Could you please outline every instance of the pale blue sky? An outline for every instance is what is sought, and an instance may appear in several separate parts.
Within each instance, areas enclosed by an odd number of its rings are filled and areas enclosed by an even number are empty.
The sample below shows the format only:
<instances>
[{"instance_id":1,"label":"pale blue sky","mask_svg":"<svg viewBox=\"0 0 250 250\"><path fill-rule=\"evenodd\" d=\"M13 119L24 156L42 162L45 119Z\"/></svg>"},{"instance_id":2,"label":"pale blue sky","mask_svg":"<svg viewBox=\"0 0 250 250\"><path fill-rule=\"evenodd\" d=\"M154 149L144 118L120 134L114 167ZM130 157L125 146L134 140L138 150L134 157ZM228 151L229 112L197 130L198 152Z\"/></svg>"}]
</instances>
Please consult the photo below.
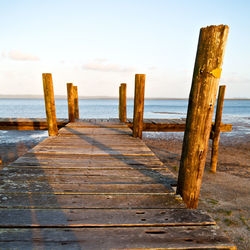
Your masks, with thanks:
<instances>
[{"instance_id":1,"label":"pale blue sky","mask_svg":"<svg viewBox=\"0 0 250 250\"><path fill-rule=\"evenodd\" d=\"M80 96L117 96L119 84L126 81L128 85L128 96L133 96L134 78L135 73L146 73L146 97L188 97L190 88L199 32L200 28L210 25L227 24L230 28L224 61L221 83L227 85L226 98L250 98L250 1L237 0L233 1L227 0L205 1L132 0L81 0L45 0L41 1L31 0L0 0L0 94L42 94L42 73L53 73L55 95L66 95L66 82L72 82L78 86Z\"/></svg>"}]
</instances>

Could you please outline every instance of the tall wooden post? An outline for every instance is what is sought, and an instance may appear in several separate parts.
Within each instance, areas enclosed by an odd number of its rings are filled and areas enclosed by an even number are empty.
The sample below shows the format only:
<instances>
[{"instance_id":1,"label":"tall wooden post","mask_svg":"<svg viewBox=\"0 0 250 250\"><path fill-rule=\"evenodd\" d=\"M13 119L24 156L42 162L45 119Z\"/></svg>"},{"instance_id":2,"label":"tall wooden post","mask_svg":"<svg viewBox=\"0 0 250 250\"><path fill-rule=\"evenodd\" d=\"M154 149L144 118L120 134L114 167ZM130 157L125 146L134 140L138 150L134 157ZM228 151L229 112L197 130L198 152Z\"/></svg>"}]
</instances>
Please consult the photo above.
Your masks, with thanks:
<instances>
[{"instance_id":1,"label":"tall wooden post","mask_svg":"<svg viewBox=\"0 0 250 250\"><path fill-rule=\"evenodd\" d=\"M73 84L71 83L67 83L67 90L68 106L68 112L69 122L74 122L75 120L75 116L74 99L74 93Z\"/></svg>"},{"instance_id":2,"label":"tall wooden post","mask_svg":"<svg viewBox=\"0 0 250 250\"><path fill-rule=\"evenodd\" d=\"M225 91L226 86L224 85L223 85L219 87L219 91L217 101L216 113L215 122L213 130L212 141L212 145L211 164L211 172L216 173L216 172L218 157L219 140L220 136L220 129L222 117L223 106Z\"/></svg>"},{"instance_id":3,"label":"tall wooden post","mask_svg":"<svg viewBox=\"0 0 250 250\"><path fill-rule=\"evenodd\" d=\"M46 113L48 128L49 137L50 136L54 136L58 134L58 130L56 118L55 101L54 96L53 83L52 78L52 74L48 73L44 73L43 75L42 73L43 80L43 84L44 96Z\"/></svg>"},{"instance_id":4,"label":"tall wooden post","mask_svg":"<svg viewBox=\"0 0 250 250\"><path fill-rule=\"evenodd\" d=\"M127 112L126 108L127 110L126 103L126 91L127 87L126 83L122 83L119 88L119 120L122 122L126 122L127 118Z\"/></svg>"},{"instance_id":5,"label":"tall wooden post","mask_svg":"<svg viewBox=\"0 0 250 250\"><path fill-rule=\"evenodd\" d=\"M133 136L136 137L142 138L143 124L143 120L144 104L145 84L145 74L136 74L135 77L135 86L134 103L134 107L133 126Z\"/></svg>"},{"instance_id":6,"label":"tall wooden post","mask_svg":"<svg viewBox=\"0 0 250 250\"><path fill-rule=\"evenodd\" d=\"M77 86L73 86L74 94L74 103L75 115L75 119L79 119L79 108L78 95L78 91Z\"/></svg>"},{"instance_id":7,"label":"tall wooden post","mask_svg":"<svg viewBox=\"0 0 250 250\"><path fill-rule=\"evenodd\" d=\"M224 55L226 42L229 30L228 26L222 25L217 26L210 26L205 28L201 28L193 76L192 85L190 93L185 133L183 142L182 153L179 172L177 188L177 193L181 195L188 208L197 208L200 190L207 152L213 114L221 71L222 64Z\"/></svg>"}]
</instances>

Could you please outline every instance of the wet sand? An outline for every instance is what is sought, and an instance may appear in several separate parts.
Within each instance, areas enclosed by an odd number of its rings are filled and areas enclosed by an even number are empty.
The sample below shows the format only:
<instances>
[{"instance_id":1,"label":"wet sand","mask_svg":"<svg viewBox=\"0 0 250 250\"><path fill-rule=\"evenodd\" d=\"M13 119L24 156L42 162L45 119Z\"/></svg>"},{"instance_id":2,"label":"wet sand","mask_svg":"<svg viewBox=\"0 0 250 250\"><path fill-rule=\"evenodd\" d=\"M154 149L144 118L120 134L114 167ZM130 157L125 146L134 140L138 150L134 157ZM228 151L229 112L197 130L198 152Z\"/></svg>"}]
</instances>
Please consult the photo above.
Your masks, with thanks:
<instances>
[{"instance_id":1,"label":"wet sand","mask_svg":"<svg viewBox=\"0 0 250 250\"><path fill-rule=\"evenodd\" d=\"M220 141L218 165L216 174L209 173L209 164L211 152L208 152L206 167L204 174L199 204L199 208L209 213L214 218L221 229L229 236L239 249L250 249L250 221L249 223L250 212L250 135L236 136L228 136L222 133ZM181 154L183 133L144 133L144 141L151 149L171 170L175 175L177 179L178 176L178 170ZM24 140L13 142L0 143L0 155L2 159L2 167L13 161L25 153L41 141L45 137L32 137L28 140ZM25 131L17 131L16 135L25 137L25 135L30 136L31 132ZM14 137L16 132L12 132Z\"/></svg>"}]
</instances>

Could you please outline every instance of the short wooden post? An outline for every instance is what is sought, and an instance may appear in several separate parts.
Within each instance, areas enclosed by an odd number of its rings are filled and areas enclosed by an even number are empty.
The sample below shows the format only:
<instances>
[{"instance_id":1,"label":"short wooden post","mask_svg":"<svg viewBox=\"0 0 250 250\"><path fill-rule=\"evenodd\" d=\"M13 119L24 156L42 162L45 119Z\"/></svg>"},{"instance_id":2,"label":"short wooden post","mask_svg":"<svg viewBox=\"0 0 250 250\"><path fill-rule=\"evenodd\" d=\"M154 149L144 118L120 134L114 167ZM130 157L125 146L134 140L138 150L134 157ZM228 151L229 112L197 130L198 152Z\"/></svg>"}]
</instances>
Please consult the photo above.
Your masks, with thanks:
<instances>
[{"instance_id":1,"label":"short wooden post","mask_svg":"<svg viewBox=\"0 0 250 250\"><path fill-rule=\"evenodd\" d=\"M67 90L68 106L68 112L69 122L74 122L75 120L75 116L74 99L74 93L73 84L71 83L67 83Z\"/></svg>"},{"instance_id":2,"label":"short wooden post","mask_svg":"<svg viewBox=\"0 0 250 250\"><path fill-rule=\"evenodd\" d=\"M223 85L219 87L219 91L217 101L216 113L215 122L213 130L212 141L212 145L211 162L210 167L211 165L211 172L216 173L216 172L218 157L219 140L220 136L220 129L222 117L223 106L225 91L226 86L224 85Z\"/></svg>"},{"instance_id":3,"label":"short wooden post","mask_svg":"<svg viewBox=\"0 0 250 250\"><path fill-rule=\"evenodd\" d=\"M126 83L122 83L119 88L119 120L122 122L126 122L127 118L127 113L126 108L127 110L126 103L126 90L127 86Z\"/></svg>"},{"instance_id":4,"label":"short wooden post","mask_svg":"<svg viewBox=\"0 0 250 250\"><path fill-rule=\"evenodd\" d=\"M133 137L137 137L142 138L143 124L143 120L144 104L145 84L145 74L136 74L135 77L135 87L134 102L134 106L133 125Z\"/></svg>"},{"instance_id":5,"label":"short wooden post","mask_svg":"<svg viewBox=\"0 0 250 250\"><path fill-rule=\"evenodd\" d=\"M78 91L77 86L73 86L74 92L74 103L75 115L75 119L79 119L79 108L78 95Z\"/></svg>"},{"instance_id":6,"label":"short wooden post","mask_svg":"<svg viewBox=\"0 0 250 250\"><path fill-rule=\"evenodd\" d=\"M58 130L56 118L55 101L54 96L53 83L52 78L52 74L48 73L44 73L43 75L42 73L43 80L43 84L44 96L46 113L48 128L49 137L50 136L54 136L58 134Z\"/></svg>"},{"instance_id":7,"label":"short wooden post","mask_svg":"<svg viewBox=\"0 0 250 250\"><path fill-rule=\"evenodd\" d=\"M119 119L121 122L121 84L119 87Z\"/></svg>"},{"instance_id":8,"label":"short wooden post","mask_svg":"<svg viewBox=\"0 0 250 250\"><path fill-rule=\"evenodd\" d=\"M197 208L200 190L205 163L211 127L213 114L221 71L222 64L224 55L226 42L229 30L228 26L222 25L217 26L210 26L205 28L201 28L193 75L192 85L190 93L185 133L183 142L182 153L179 172L177 188L177 193L181 195L188 208Z\"/></svg>"}]
</instances>

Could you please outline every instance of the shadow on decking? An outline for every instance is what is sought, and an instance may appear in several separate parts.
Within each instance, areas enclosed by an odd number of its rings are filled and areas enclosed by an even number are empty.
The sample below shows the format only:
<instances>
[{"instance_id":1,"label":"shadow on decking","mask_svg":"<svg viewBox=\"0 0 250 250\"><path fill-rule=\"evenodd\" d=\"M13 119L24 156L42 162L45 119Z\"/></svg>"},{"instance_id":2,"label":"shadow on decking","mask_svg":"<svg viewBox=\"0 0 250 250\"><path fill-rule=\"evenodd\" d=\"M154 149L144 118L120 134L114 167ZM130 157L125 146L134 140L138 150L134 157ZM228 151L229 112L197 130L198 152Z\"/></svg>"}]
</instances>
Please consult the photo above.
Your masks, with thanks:
<instances>
[{"instance_id":1,"label":"shadow on decking","mask_svg":"<svg viewBox=\"0 0 250 250\"><path fill-rule=\"evenodd\" d=\"M48 227L48 221L51 226L53 223L53 218L58 224L58 221L67 228L69 224L67 216L65 215L58 202L56 195L53 195L54 191L46 177L46 171L38 167L36 169L36 175L44 176L43 183L32 181L32 169L30 172L29 168L21 167L17 165L14 167L8 166L9 163L15 160L37 144L33 141L31 142L7 143L0 146L5 148L1 150L2 166L0 166L0 219L0 249L19 249L18 244L20 240L25 240L25 249L45 249L47 246L43 243L43 239L49 238L50 231L43 230ZM60 238L70 238L75 241L74 249L81 249L80 245L77 243L78 239L70 229L66 231L61 230ZM45 221L45 219L42 207L49 207L48 202L53 205L54 209L50 209L50 220ZM51 194L48 201L45 195L37 191L33 194L40 184L46 189L46 192ZM59 244L62 244L64 248L67 247L67 240ZM39 166L39 162L34 156L35 165Z\"/></svg>"},{"instance_id":2,"label":"shadow on decking","mask_svg":"<svg viewBox=\"0 0 250 250\"><path fill-rule=\"evenodd\" d=\"M65 129L69 131L71 133L77 136L81 139L89 143L89 144L93 144L101 150L107 153L108 156L122 162L126 164L129 160L129 164L133 169L138 171L146 176L151 178L157 183L162 184L168 188L172 185L173 187L176 183L175 179L168 176L163 175L158 171L149 167L134 159L136 157L130 157L121 153L120 151L115 151L115 150L94 138L86 135L81 134L70 127L65 127ZM106 128L112 131L117 132L121 132L119 129L107 127L108 126L103 125L102 128ZM123 135L129 135L128 133L124 132L120 134ZM113 154L108 153L112 150ZM136 139L139 140L141 139Z\"/></svg>"}]
</instances>

